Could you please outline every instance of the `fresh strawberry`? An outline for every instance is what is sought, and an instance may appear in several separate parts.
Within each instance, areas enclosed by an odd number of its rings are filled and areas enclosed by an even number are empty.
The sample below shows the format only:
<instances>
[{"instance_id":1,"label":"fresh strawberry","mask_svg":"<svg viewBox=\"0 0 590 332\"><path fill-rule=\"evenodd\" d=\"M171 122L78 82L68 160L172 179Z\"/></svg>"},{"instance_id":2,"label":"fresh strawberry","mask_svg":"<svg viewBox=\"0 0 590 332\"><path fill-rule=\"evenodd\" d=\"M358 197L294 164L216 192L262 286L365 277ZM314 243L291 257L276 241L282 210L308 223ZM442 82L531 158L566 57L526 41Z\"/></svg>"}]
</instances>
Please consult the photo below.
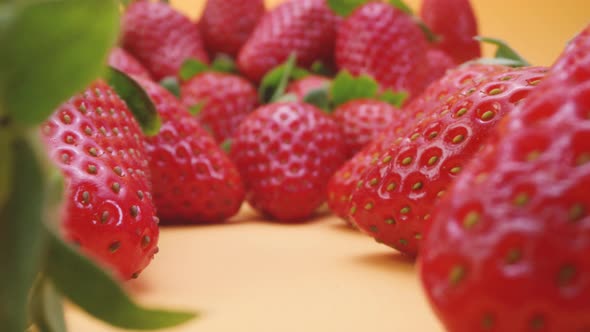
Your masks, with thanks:
<instances>
[{"instance_id":1,"label":"fresh strawberry","mask_svg":"<svg viewBox=\"0 0 590 332\"><path fill-rule=\"evenodd\" d=\"M498 142L487 147L465 171L439 206L426 236L420 260L420 274L427 296L449 332L590 331L590 261L587 256L590 251L590 197L587 190L590 185L590 128L589 123L590 97L590 28L571 43L552 69L551 73L515 112L500 126Z\"/></svg>"},{"instance_id":2,"label":"fresh strawberry","mask_svg":"<svg viewBox=\"0 0 590 332\"><path fill-rule=\"evenodd\" d=\"M109 65L129 75L142 77L150 79L150 74L146 68L136 59L130 54L123 49L118 47L114 47L111 51L109 55L108 62Z\"/></svg>"},{"instance_id":3,"label":"fresh strawberry","mask_svg":"<svg viewBox=\"0 0 590 332\"><path fill-rule=\"evenodd\" d=\"M42 127L45 145L51 158L61 170L65 179L67 196L65 200L63 230L66 238L80 246L83 251L116 271L123 280L135 277L147 266L157 251L158 234L158 220L152 200L147 157L144 138L139 126L123 100L119 98L111 88L101 81L96 81L85 91L61 105Z\"/></svg>"},{"instance_id":4,"label":"fresh strawberry","mask_svg":"<svg viewBox=\"0 0 590 332\"><path fill-rule=\"evenodd\" d=\"M420 97L415 99L403 109L407 117L406 121L400 121L397 126L383 132L365 148L358 153L335 173L331 179L328 186L329 195L328 204L331 210L340 217L348 222L350 209L349 200L352 192L361 179L365 171L377 163L382 152L397 140L407 135L407 131L412 129L415 121L424 118L429 110L445 103L450 96L460 89L477 84L492 73L507 71L509 67L476 65L461 67L450 71L439 81L430 85Z\"/></svg>"},{"instance_id":5,"label":"fresh strawberry","mask_svg":"<svg viewBox=\"0 0 590 332\"><path fill-rule=\"evenodd\" d=\"M469 0L423 0L421 10L421 17L426 24L440 39L437 45L440 49L448 54L458 63L460 63L477 58L481 57L481 48L479 43L474 39L478 34L477 21L472 7Z\"/></svg>"},{"instance_id":6,"label":"fresh strawberry","mask_svg":"<svg viewBox=\"0 0 590 332\"><path fill-rule=\"evenodd\" d=\"M217 141L221 143L225 140L231 137L241 122L249 113L255 109L258 103L258 97L256 89L251 83L236 75L208 72L196 76L182 84L181 93L182 103L189 109L194 109L198 112L197 116L202 126L209 129Z\"/></svg>"},{"instance_id":7,"label":"fresh strawberry","mask_svg":"<svg viewBox=\"0 0 590 332\"><path fill-rule=\"evenodd\" d=\"M332 63L335 37L339 20L326 5L325 0L291 0L280 5L269 12L263 17L240 52L238 59L238 65L242 73L255 82L259 82L264 75L273 68L286 61L290 54L296 53L298 66L309 67L316 61L322 61L326 63Z\"/></svg>"},{"instance_id":8,"label":"fresh strawberry","mask_svg":"<svg viewBox=\"0 0 590 332\"><path fill-rule=\"evenodd\" d=\"M197 28L187 17L163 2L153 2L142 0L130 3L126 10L122 22L122 44L125 49L132 54L144 65L148 68L155 79L159 80L167 76L176 76L178 71L185 60L192 58L208 63L208 57L203 47L201 37Z\"/></svg>"},{"instance_id":9,"label":"fresh strawberry","mask_svg":"<svg viewBox=\"0 0 590 332\"><path fill-rule=\"evenodd\" d=\"M382 88L390 88L396 91L404 90L409 93L410 98L415 97L422 91L427 83L426 52L428 48L428 44L424 34L411 16L406 14L389 4L380 2L369 2L356 10L346 19L339 29L336 43L335 58L339 69L345 69L354 75L367 74L375 78L380 84Z\"/></svg>"},{"instance_id":10,"label":"fresh strawberry","mask_svg":"<svg viewBox=\"0 0 590 332\"><path fill-rule=\"evenodd\" d=\"M309 75L305 77L294 81L290 83L286 91L287 94L294 94L300 102L312 91L321 89L325 89L331 84L331 79L323 76L315 75Z\"/></svg>"},{"instance_id":11,"label":"fresh strawberry","mask_svg":"<svg viewBox=\"0 0 590 332\"><path fill-rule=\"evenodd\" d=\"M344 142L346 149L348 158L352 157L377 136L381 132L385 130L390 130L395 127L405 124L407 114L401 110L390 104L382 101L367 99L358 99L346 103L336 108L333 114L335 121L339 124L342 129L344 137Z\"/></svg>"},{"instance_id":12,"label":"fresh strawberry","mask_svg":"<svg viewBox=\"0 0 590 332\"><path fill-rule=\"evenodd\" d=\"M222 53L232 56L236 56L238 52L247 40L258 22L265 13L265 6L263 0L207 0L203 15L199 23L199 27L206 47L210 54Z\"/></svg>"},{"instance_id":13,"label":"fresh strawberry","mask_svg":"<svg viewBox=\"0 0 590 332\"><path fill-rule=\"evenodd\" d=\"M299 102L275 103L263 106L247 117L238 129L234 137L230 155L240 170L246 186L248 200L254 208L281 221L293 221L309 217L326 200L326 186L329 178L344 161L345 157L342 135L336 123L328 116L314 106Z\"/></svg>"},{"instance_id":14,"label":"fresh strawberry","mask_svg":"<svg viewBox=\"0 0 590 332\"><path fill-rule=\"evenodd\" d=\"M445 52L435 48L432 48L427 51L426 56L426 65L429 70L427 82L428 83L434 82L441 78L445 75L446 71L456 66L456 64L452 58Z\"/></svg>"},{"instance_id":15,"label":"fresh strawberry","mask_svg":"<svg viewBox=\"0 0 590 332\"><path fill-rule=\"evenodd\" d=\"M148 138L148 151L151 171L153 176L154 198L162 223L209 223L222 221L236 214L240 207L244 198L244 189L237 169L209 134L201 128L198 122L172 94L157 84L148 80L138 79L154 103L163 122L160 132L157 136Z\"/></svg>"},{"instance_id":16,"label":"fresh strawberry","mask_svg":"<svg viewBox=\"0 0 590 332\"><path fill-rule=\"evenodd\" d=\"M444 193L466 164L482 146L489 134L503 116L513 110L518 102L524 99L533 88L543 77L546 69L537 67L529 67L495 75L475 86L463 89L450 96L444 104L427 111L426 116L412 128L404 138L384 151L377 165L366 171L361 180L363 184L353 191L351 202L351 219L359 228L379 241L409 255L414 255L418 253L424 230L424 225L431 217L433 206Z\"/></svg>"}]
</instances>

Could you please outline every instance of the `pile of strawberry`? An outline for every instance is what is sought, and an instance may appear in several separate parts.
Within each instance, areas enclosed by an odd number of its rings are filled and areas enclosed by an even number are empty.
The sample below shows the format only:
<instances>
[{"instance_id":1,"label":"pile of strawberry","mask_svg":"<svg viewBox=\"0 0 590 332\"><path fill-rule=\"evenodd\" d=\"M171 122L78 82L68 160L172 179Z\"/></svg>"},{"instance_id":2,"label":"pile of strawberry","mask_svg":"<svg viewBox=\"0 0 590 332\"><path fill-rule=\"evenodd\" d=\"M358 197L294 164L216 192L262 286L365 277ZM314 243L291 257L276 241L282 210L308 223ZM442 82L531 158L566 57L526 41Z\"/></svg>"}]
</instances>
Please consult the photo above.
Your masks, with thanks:
<instances>
[{"instance_id":1,"label":"pile of strawberry","mask_svg":"<svg viewBox=\"0 0 590 332\"><path fill-rule=\"evenodd\" d=\"M109 56L109 64L130 76L146 92L158 112L162 126L154 136L144 136L124 100L101 79L62 105L41 129L48 151L65 176L68 198L64 206L64 235L92 256L118 272L123 279L137 277L157 252L158 224L223 222L237 213L244 201L269 218L282 222L306 221L325 201L334 213L378 241L408 255L418 256L423 283L433 305L449 331L590 331L590 262L583 253L590 249L590 197L584 190L590 183L590 66L590 29L579 35L552 68L531 67L504 45L499 46L500 59L481 62L476 19L468 0L424 0L419 17L400 1L290 0L268 11L261 0L208 0L202 16L197 24L166 3L138 0L125 7L120 45Z\"/></svg>"}]
</instances>

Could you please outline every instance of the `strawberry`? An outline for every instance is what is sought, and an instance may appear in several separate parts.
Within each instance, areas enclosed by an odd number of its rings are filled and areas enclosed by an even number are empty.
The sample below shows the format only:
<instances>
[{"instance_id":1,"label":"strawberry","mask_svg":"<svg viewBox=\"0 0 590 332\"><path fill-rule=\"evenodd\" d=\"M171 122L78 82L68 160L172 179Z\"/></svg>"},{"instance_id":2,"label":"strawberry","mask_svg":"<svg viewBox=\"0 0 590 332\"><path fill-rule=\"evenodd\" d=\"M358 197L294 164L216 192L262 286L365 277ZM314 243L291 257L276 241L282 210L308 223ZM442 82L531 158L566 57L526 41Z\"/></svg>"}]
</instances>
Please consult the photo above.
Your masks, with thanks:
<instances>
[{"instance_id":1,"label":"strawberry","mask_svg":"<svg viewBox=\"0 0 590 332\"><path fill-rule=\"evenodd\" d=\"M426 56L426 65L429 70L428 78L426 81L429 83L437 81L440 78L444 77L446 71L456 66L454 60L445 52L435 48L432 48L427 51Z\"/></svg>"},{"instance_id":2,"label":"strawberry","mask_svg":"<svg viewBox=\"0 0 590 332\"><path fill-rule=\"evenodd\" d=\"M422 91L427 83L426 59L425 55L428 48L428 44L424 34L415 22L412 17L389 4L380 2L370 2L355 10L343 23L338 32L335 53L336 63L340 69L345 69L354 75L367 74L375 78L380 84L382 88L390 88L396 91L404 90L409 93L410 98L415 97Z\"/></svg>"},{"instance_id":3,"label":"strawberry","mask_svg":"<svg viewBox=\"0 0 590 332\"><path fill-rule=\"evenodd\" d=\"M172 94L154 82L138 78L137 80L144 88L154 103L163 122L160 132L157 136L148 138L148 151L151 171L153 176L154 198L162 223L209 223L222 221L237 213L244 198L244 191L238 171L226 155L217 145L213 137L200 127L198 122Z\"/></svg>"},{"instance_id":4,"label":"strawberry","mask_svg":"<svg viewBox=\"0 0 590 332\"><path fill-rule=\"evenodd\" d=\"M290 83L286 91L287 94L294 94L300 102L312 91L321 89L325 89L331 84L331 79L323 76L315 75L309 75L305 77L294 81Z\"/></svg>"},{"instance_id":5,"label":"strawberry","mask_svg":"<svg viewBox=\"0 0 590 332\"><path fill-rule=\"evenodd\" d=\"M449 332L501 331L590 331L590 261L587 256L590 249L590 202L587 189L590 185L590 128L589 123L590 97L590 26L571 43L553 67L550 74L515 112L502 122L497 143L489 145L465 171L440 205L426 236L419 263L422 282L431 303Z\"/></svg>"},{"instance_id":6,"label":"strawberry","mask_svg":"<svg viewBox=\"0 0 590 332\"><path fill-rule=\"evenodd\" d=\"M207 49L211 54L222 53L235 57L245 43L258 22L266 11L263 0L208 0L199 24L200 30Z\"/></svg>"},{"instance_id":7,"label":"strawberry","mask_svg":"<svg viewBox=\"0 0 590 332\"><path fill-rule=\"evenodd\" d=\"M147 69L136 59L130 54L123 49L118 47L116 47L111 50L108 60L109 65L129 75L134 76L138 76L150 79L150 75Z\"/></svg>"},{"instance_id":8,"label":"strawberry","mask_svg":"<svg viewBox=\"0 0 590 332\"><path fill-rule=\"evenodd\" d=\"M332 63L333 57L334 42L339 20L326 5L325 0L290 0L280 5L269 12L263 17L240 52L238 58L238 67L243 74L255 82L259 82L265 74L273 68L286 61L290 54L295 53L297 57L297 65L304 67L310 67L315 61L322 61L326 63Z\"/></svg>"},{"instance_id":9,"label":"strawberry","mask_svg":"<svg viewBox=\"0 0 590 332\"><path fill-rule=\"evenodd\" d=\"M438 42L437 47L451 56L455 62L460 63L477 58L481 57L481 48L479 43L474 39L478 34L477 21L469 0L423 0L420 14L423 20L426 24L441 40Z\"/></svg>"},{"instance_id":10,"label":"strawberry","mask_svg":"<svg viewBox=\"0 0 590 332\"><path fill-rule=\"evenodd\" d=\"M208 63L208 57L203 47L201 37L197 28L187 17L163 2L152 2L143 0L133 2L127 7L122 20L122 46L148 68L155 79L160 80L167 76L176 76L178 71L185 60L192 58Z\"/></svg>"},{"instance_id":11,"label":"strawberry","mask_svg":"<svg viewBox=\"0 0 590 332\"><path fill-rule=\"evenodd\" d=\"M151 194L151 186L144 137L137 123L124 102L102 81L96 81L85 91L61 105L42 127L43 140L51 158L64 174L67 195L63 206L64 215L63 230L66 238L80 246L83 251L115 271L124 279L135 277L148 265L156 252L159 233L158 222Z\"/></svg>"},{"instance_id":12,"label":"strawberry","mask_svg":"<svg viewBox=\"0 0 590 332\"><path fill-rule=\"evenodd\" d=\"M350 158L358 152L381 132L387 129L391 130L394 127L405 123L406 113L388 103L381 101L369 99L356 99L348 102L340 106L334 111L333 116L342 129L344 137L344 142L347 152L347 157Z\"/></svg>"},{"instance_id":13,"label":"strawberry","mask_svg":"<svg viewBox=\"0 0 590 332\"><path fill-rule=\"evenodd\" d=\"M326 200L326 187L329 177L345 161L345 152L341 133L336 122L314 106L299 102L269 104L258 109L247 117L238 129L234 137L230 155L240 170L246 186L248 202L256 209L281 221L294 221L309 217Z\"/></svg>"},{"instance_id":14,"label":"strawberry","mask_svg":"<svg viewBox=\"0 0 590 332\"><path fill-rule=\"evenodd\" d=\"M455 92L467 86L471 86L481 81L492 73L509 70L507 67L496 66L470 65L451 70L439 81L430 85L420 97L415 99L402 110L408 119L399 121L397 126L383 132L366 147L358 153L335 173L328 184L328 205L335 214L347 221L349 220L349 200L352 192L359 182L365 171L377 163L382 151L394 143L396 139L400 139L412 129L414 122L426 116L427 110L432 109L445 102Z\"/></svg>"},{"instance_id":15,"label":"strawberry","mask_svg":"<svg viewBox=\"0 0 590 332\"><path fill-rule=\"evenodd\" d=\"M202 126L209 129L215 138L220 143L231 137L238 126L247 115L256 108L258 101L258 96L255 88L251 83L236 75L208 72L196 76L182 84L181 91L181 95L182 103L189 109L194 109L198 112L197 116Z\"/></svg>"},{"instance_id":16,"label":"strawberry","mask_svg":"<svg viewBox=\"0 0 590 332\"><path fill-rule=\"evenodd\" d=\"M425 117L415 124L405 137L385 150L379 158L377 165L366 171L361 180L362 184L352 193L350 218L359 228L381 242L409 255L416 255L419 250L425 222L431 218L433 206L444 193L468 161L472 159L492 130L503 116L511 111L533 88L544 76L545 68L530 67L506 72L501 72L478 84L458 91L449 97L446 102L427 111Z\"/></svg>"}]
</instances>

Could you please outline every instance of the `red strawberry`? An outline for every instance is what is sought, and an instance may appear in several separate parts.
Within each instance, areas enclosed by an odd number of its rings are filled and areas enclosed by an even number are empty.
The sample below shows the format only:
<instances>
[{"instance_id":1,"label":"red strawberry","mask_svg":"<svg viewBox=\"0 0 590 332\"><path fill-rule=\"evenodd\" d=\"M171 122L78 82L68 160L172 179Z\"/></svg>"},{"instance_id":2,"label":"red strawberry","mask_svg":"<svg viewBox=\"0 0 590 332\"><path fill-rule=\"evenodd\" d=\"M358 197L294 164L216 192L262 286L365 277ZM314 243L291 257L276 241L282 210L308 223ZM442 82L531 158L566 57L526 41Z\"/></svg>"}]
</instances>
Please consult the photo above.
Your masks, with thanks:
<instances>
[{"instance_id":1,"label":"red strawberry","mask_svg":"<svg viewBox=\"0 0 590 332\"><path fill-rule=\"evenodd\" d=\"M465 171L440 205L425 240L420 261L422 281L432 305L448 330L454 332L500 331L564 331L581 332L590 330L590 261L587 256L590 251L590 198L588 194L590 183L590 125L589 121L590 99L590 28L572 42L553 68L551 73L527 99L518 112L513 112L500 128L498 142L489 146Z\"/></svg>"},{"instance_id":2,"label":"red strawberry","mask_svg":"<svg viewBox=\"0 0 590 332\"><path fill-rule=\"evenodd\" d=\"M154 103L163 122L160 132L156 137L148 138L148 151L150 159L150 166L153 177L154 199L163 223L207 223L223 221L237 213L244 198L244 191L238 171L226 155L217 145L214 139L200 126L198 122L172 94L157 84L148 80L137 79L139 83L143 86Z\"/></svg>"},{"instance_id":3,"label":"red strawberry","mask_svg":"<svg viewBox=\"0 0 590 332\"><path fill-rule=\"evenodd\" d=\"M153 2L141 0L133 2L128 6L123 17L122 28L122 43L124 48L138 59L148 68L155 79L159 80L167 76L176 76L179 69L186 59L192 58L208 63L208 57L204 50L200 34L196 26L185 16L163 2Z\"/></svg>"},{"instance_id":4,"label":"red strawberry","mask_svg":"<svg viewBox=\"0 0 590 332\"><path fill-rule=\"evenodd\" d=\"M205 7L199 26L207 49L211 54L222 53L235 57L248 38L258 22L265 12L264 0L208 0Z\"/></svg>"},{"instance_id":5,"label":"red strawberry","mask_svg":"<svg viewBox=\"0 0 590 332\"><path fill-rule=\"evenodd\" d=\"M309 67L316 61L323 61L327 63L332 63L333 57L334 41L339 20L326 5L324 0L291 0L273 9L264 16L255 29L250 38L243 47L238 58L238 64L241 72L252 80L258 82L268 71L286 61L290 54L297 53L297 65L304 67Z\"/></svg>"},{"instance_id":6,"label":"red strawberry","mask_svg":"<svg viewBox=\"0 0 590 332\"><path fill-rule=\"evenodd\" d=\"M230 155L240 170L246 186L248 202L256 209L282 221L300 220L310 216L326 200L326 187L329 177L345 161L345 152L341 133L336 123L320 110L311 105L299 102L269 104L260 108L246 118L235 134Z\"/></svg>"},{"instance_id":7,"label":"red strawberry","mask_svg":"<svg viewBox=\"0 0 590 332\"><path fill-rule=\"evenodd\" d=\"M299 101L302 101L306 95L315 90L323 89L329 86L332 80L324 76L314 75L309 75L303 78L292 82L287 88L286 93L290 93L295 95Z\"/></svg>"},{"instance_id":8,"label":"red strawberry","mask_svg":"<svg viewBox=\"0 0 590 332\"><path fill-rule=\"evenodd\" d=\"M347 155L350 158L358 152L381 132L387 129L391 130L393 128L405 124L407 114L388 103L382 101L367 99L361 99L348 102L338 107L333 114L334 118L342 129L344 137L344 143L346 147Z\"/></svg>"},{"instance_id":9,"label":"red strawberry","mask_svg":"<svg viewBox=\"0 0 590 332\"><path fill-rule=\"evenodd\" d=\"M478 35L477 21L469 0L423 0L421 11L421 16L426 25L432 29L441 39L437 46L452 57L458 63L462 63L466 61L481 57L481 51L480 44L473 38Z\"/></svg>"},{"instance_id":10,"label":"red strawberry","mask_svg":"<svg viewBox=\"0 0 590 332\"><path fill-rule=\"evenodd\" d=\"M427 116L414 126L402 140L385 150L377 165L368 170L362 177L362 185L353 192L351 200L351 219L359 228L379 241L409 255L416 255L419 250L425 222L431 218L433 206L444 193L466 164L481 147L491 131L502 117L514 109L515 105L522 100L543 77L546 69L533 67L497 74L475 86L460 90L449 98L444 104L427 111Z\"/></svg>"},{"instance_id":11,"label":"red strawberry","mask_svg":"<svg viewBox=\"0 0 590 332\"><path fill-rule=\"evenodd\" d=\"M189 109L196 107L199 111L197 116L202 126L209 129L217 141L221 143L232 136L234 132L245 117L256 108L258 101L257 91L251 83L240 77L234 75L210 72L198 75L183 84L181 90L182 103Z\"/></svg>"},{"instance_id":12,"label":"red strawberry","mask_svg":"<svg viewBox=\"0 0 590 332\"><path fill-rule=\"evenodd\" d=\"M82 250L114 270L124 279L135 277L147 266L157 251L158 234L158 220L152 200L147 157L145 150L145 142L139 126L123 101L103 81L96 81L85 91L61 105L42 127L44 142L51 158L60 168L65 178L67 193L65 202L63 227L66 238L78 244Z\"/></svg>"},{"instance_id":13,"label":"red strawberry","mask_svg":"<svg viewBox=\"0 0 590 332\"><path fill-rule=\"evenodd\" d=\"M150 75L146 68L136 59L122 48L116 47L111 50L108 60L109 65L129 75L142 77L150 79Z\"/></svg>"},{"instance_id":14,"label":"red strawberry","mask_svg":"<svg viewBox=\"0 0 590 332\"><path fill-rule=\"evenodd\" d=\"M434 82L441 78L445 75L446 71L456 66L455 62L448 54L438 49L432 48L427 51L426 56L426 65L429 71L427 82L429 83Z\"/></svg>"},{"instance_id":15,"label":"red strawberry","mask_svg":"<svg viewBox=\"0 0 590 332\"><path fill-rule=\"evenodd\" d=\"M337 64L340 69L345 69L355 75L367 74L375 78L383 88L391 88L397 91L406 90L411 97L415 97L422 91L426 84L427 74L425 54L428 48L428 44L424 35L412 17L395 8L390 4L378 2L370 2L357 9L344 21L338 32L335 54Z\"/></svg>"},{"instance_id":16,"label":"red strawberry","mask_svg":"<svg viewBox=\"0 0 590 332\"><path fill-rule=\"evenodd\" d=\"M328 204L331 210L340 217L348 221L350 208L349 201L352 192L359 182L365 171L377 163L382 152L396 140L405 136L409 130L413 129L414 122L426 116L427 111L443 104L455 92L465 87L474 85L493 73L508 70L508 67L475 65L470 65L449 71L446 76L437 82L430 85L420 97L413 100L403 111L408 118L389 130L382 132L380 136L358 153L335 173L328 186L329 193Z\"/></svg>"}]
</instances>

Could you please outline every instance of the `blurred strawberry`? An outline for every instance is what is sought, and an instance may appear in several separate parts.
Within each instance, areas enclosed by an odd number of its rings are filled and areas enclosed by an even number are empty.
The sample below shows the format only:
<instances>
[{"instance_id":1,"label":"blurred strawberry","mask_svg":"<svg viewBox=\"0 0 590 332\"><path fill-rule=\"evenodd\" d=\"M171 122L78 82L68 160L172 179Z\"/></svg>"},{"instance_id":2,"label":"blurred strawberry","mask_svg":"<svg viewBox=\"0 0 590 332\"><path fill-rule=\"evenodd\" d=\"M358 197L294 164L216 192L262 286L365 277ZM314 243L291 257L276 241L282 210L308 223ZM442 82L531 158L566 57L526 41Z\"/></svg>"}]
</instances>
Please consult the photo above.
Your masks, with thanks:
<instances>
[{"instance_id":1,"label":"blurred strawberry","mask_svg":"<svg viewBox=\"0 0 590 332\"><path fill-rule=\"evenodd\" d=\"M143 86L154 103L163 122L160 132L157 136L148 138L148 151L154 187L154 199L163 223L207 223L223 221L237 213L244 198L244 191L238 171L226 155L218 146L215 141L198 123L197 119L192 116L176 97L159 85L151 81L137 78L138 82Z\"/></svg>"},{"instance_id":2,"label":"blurred strawberry","mask_svg":"<svg viewBox=\"0 0 590 332\"><path fill-rule=\"evenodd\" d=\"M235 57L249 37L258 22L265 12L264 0L207 0L204 11L199 23L199 27L206 47L210 54L222 53Z\"/></svg>"},{"instance_id":3,"label":"blurred strawberry","mask_svg":"<svg viewBox=\"0 0 590 332\"><path fill-rule=\"evenodd\" d=\"M447 54L439 49L432 48L427 51L426 56L426 66L429 70L428 77L429 77L426 81L427 84L434 82L443 77L444 77L446 72L450 69L456 67L456 64L452 58Z\"/></svg>"},{"instance_id":4,"label":"blurred strawberry","mask_svg":"<svg viewBox=\"0 0 590 332\"><path fill-rule=\"evenodd\" d=\"M51 158L64 174L67 196L65 200L63 229L66 237L78 245L83 251L116 271L122 279L135 278L149 263L158 249L158 220L151 194L151 185L144 137L139 126L123 100L119 98L113 90L102 81L96 81L88 89L61 105L46 123L42 125L43 140Z\"/></svg>"},{"instance_id":5,"label":"blurred strawberry","mask_svg":"<svg viewBox=\"0 0 590 332\"><path fill-rule=\"evenodd\" d=\"M301 101L311 92L315 90L323 89L327 89L331 83L331 79L323 76L315 75L309 75L305 77L298 80L291 82L287 88L286 93L289 94L289 93L293 94Z\"/></svg>"},{"instance_id":6,"label":"blurred strawberry","mask_svg":"<svg viewBox=\"0 0 590 332\"><path fill-rule=\"evenodd\" d=\"M291 54L295 53L297 57L297 65L304 67L310 67L315 61L322 61L326 63L333 63L334 44L338 24L340 19L327 7L324 0L290 0L278 6L266 14L257 25L250 38L243 47L238 57L238 65L241 72L247 77L255 82L259 82L265 74L273 68L286 61Z\"/></svg>"},{"instance_id":7,"label":"blurred strawberry","mask_svg":"<svg viewBox=\"0 0 590 332\"><path fill-rule=\"evenodd\" d=\"M200 34L196 26L185 16L164 2L152 2L144 0L140 0L131 3L127 8L122 19L122 45L128 52L132 54L148 69L157 81L167 76L176 76L178 71L185 60L192 58L208 63L208 57L203 47Z\"/></svg>"},{"instance_id":8,"label":"blurred strawberry","mask_svg":"<svg viewBox=\"0 0 590 332\"><path fill-rule=\"evenodd\" d=\"M123 49L118 47L114 47L111 51L109 55L108 62L109 65L131 76L137 76L149 79L151 79L150 75L147 69L136 59L130 54Z\"/></svg>"},{"instance_id":9,"label":"blurred strawberry","mask_svg":"<svg viewBox=\"0 0 590 332\"><path fill-rule=\"evenodd\" d=\"M472 7L469 0L422 0L421 17L426 24L440 39L437 45L440 49L450 55L456 63L460 63L481 57L481 48L479 43L474 39L478 34L477 21Z\"/></svg>"},{"instance_id":10,"label":"blurred strawberry","mask_svg":"<svg viewBox=\"0 0 590 332\"><path fill-rule=\"evenodd\" d=\"M239 125L248 114L255 109L258 103L258 97L256 89L251 83L236 75L210 72L206 72L198 75L183 83L181 89L181 96L182 102L189 110L193 109L202 126L210 130L217 142L221 143L230 138L233 134Z\"/></svg>"}]
</instances>

